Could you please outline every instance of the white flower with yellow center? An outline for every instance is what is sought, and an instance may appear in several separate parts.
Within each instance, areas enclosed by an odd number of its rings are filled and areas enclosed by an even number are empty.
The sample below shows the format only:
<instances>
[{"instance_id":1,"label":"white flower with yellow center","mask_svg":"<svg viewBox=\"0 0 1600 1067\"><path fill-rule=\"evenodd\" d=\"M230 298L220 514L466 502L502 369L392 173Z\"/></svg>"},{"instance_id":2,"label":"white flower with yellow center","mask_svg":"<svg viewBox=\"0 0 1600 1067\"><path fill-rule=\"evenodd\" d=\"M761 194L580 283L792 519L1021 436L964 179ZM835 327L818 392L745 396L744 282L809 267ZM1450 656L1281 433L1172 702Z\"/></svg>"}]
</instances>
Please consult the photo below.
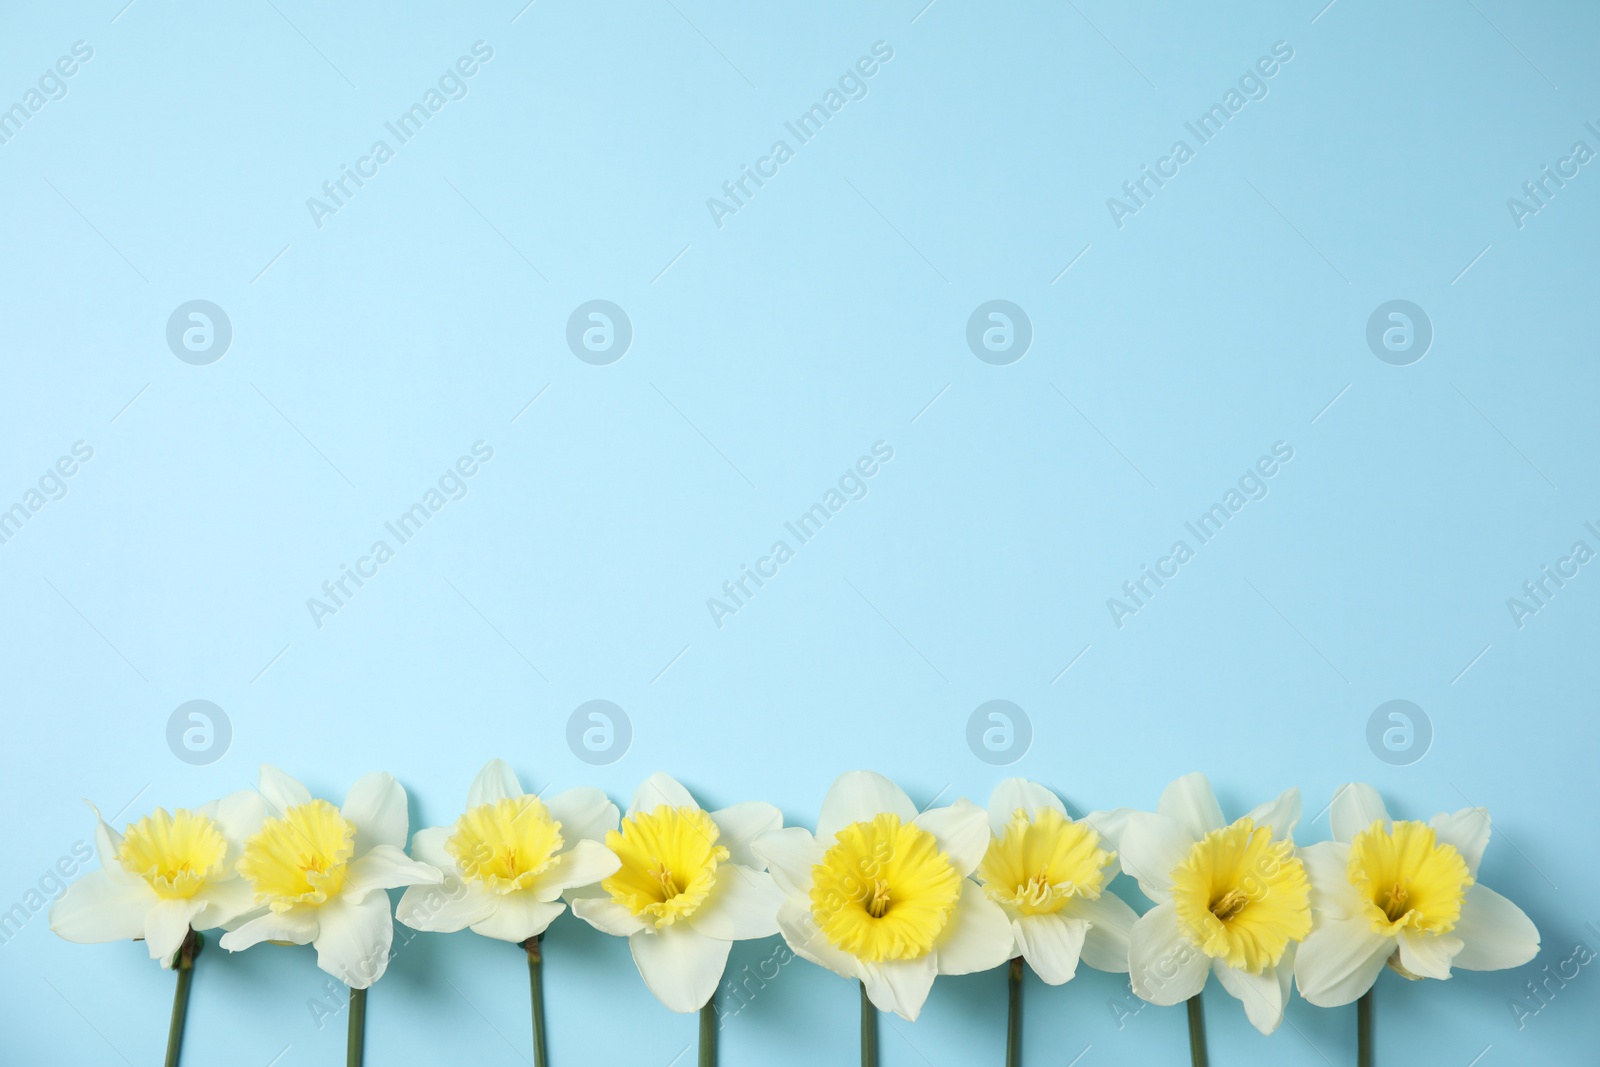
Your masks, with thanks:
<instances>
[{"instance_id":1,"label":"white flower with yellow center","mask_svg":"<svg viewBox=\"0 0 1600 1067\"><path fill-rule=\"evenodd\" d=\"M905 792L882 775L861 771L844 773L830 788L822 806L816 834L794 826L761 836L753 847L768 864L784 897L777 923L793 952L842 976L860 981L875 1007L915 1021L938 974L963 974L992 969L1009 959L1015 939L1007 913L969 877L984 859L991 837L988 814L964 798L949 806L919 812Z\"/></svg>"},{"instance_id":2,"label":"white flower with yellow center","mask_svg":"<svg viewBox=\"0 0 1600 1067\"><path fill-rule=\"evenodd\" d=\"M712 998L723 976L733 941L766 937L777 932L776 914L781 897L750 843L756 836L780 829L783 817L775 806L762 802L747 802L713 812L704 811L684 787L666 774L654 774L639 787L619 827L606 833L606 845L620 859L620 866L597 886L567 892L574 914L605 933L627 937L637 966L649 989L671 1010L683 1013L698 1011Z\"/></svg>"},{"instance_id":3,"label":"white flower with yellow center","mask_svg":"<svg viewBox=\"0 0 1600 1067\"><path fill-rule=\"evenodd\" d=\"M1335 795L1330 814L1335 840L1310 846L1301 852L1311 880L1314 926L1296 958L1296 978L1302 997L1324 1008L1351 1003L1371 988L1385 964L1407 978L1449 979L1453 966L1469 970L1497 970L1526 964L1538 954L1541 939L1533 923L1514 903L1475 881L1491 833L1488 811L1474 807L1436 816L1428 823L1391 820L1379 795L1371 786L1355 783L1343 786Z\"/></svg>"},{"instance_id":4,"label":"white flower with yellow center","mask_svg":"<svg viewBox=\"0 0 1600 1067\"><path fill-rule=\"evenodd\" d=\"M597 788L576 788L551 797L548 802L525 792L512 769L499 759L488 762L470 785L465 811L452 826L420 829L412 841L413 856L445 872L443 885L408 887L395 912L400 922L419 930L453 932L469 927L477 934L520 943L541 934L566 907L559 899L563 891L595 883L618 870L619 859L599 841L618 819L617 807Z\"/></svg>"},{"instance_id":5,"label":"white flower with yellow center","mask_svg":"<svg viewBox=\"0 0 1600 1067\"><path fill-rule=\"evenodd\" d=\"M1072 979L1080 960L1104 972L1127 972L1129 934L1139 915L1106 888L1120 869L1115 853L1107 850L1093 824L1105 817L1094 812L1081 821L1073 821L1055 792L1019 777L1001 782L990 798L989 815L993 839L975 874L986 895L999 904L1010 921L1015 938L1014 949L1047 984L1058 985Z\"/></svg>"},{"instance_id":6,"label":"white flower with yellow center","mask_svg":"<svg viewBox=\"0 0 1600 1067\"><path fill-rule=\"evenodd\" d=\"M270 814L258 831L246 840L236 868L253 889L255 905L265 911L222 936L220 946L234 952L267 940L316 946L319 967L353 989L368 989L386 970L394 931L386 889L441 882L439 869L413 860L403 852L409 825L406 792L388 773L364 775L353 785L342 808L312 797L306 787L276 768L263 765L258 788Z\"/></svg>"},{"instance_id":7,"label":"white flower with yellow center","mask_svg":"<svg viewBox=\"0 0 1600 1067\"><path fill-rule=\"evenodd\" d=\"M1298 788L1290 789L1231 824L1226 823L1208 780L1197 772L1174 781L1161 795L1157 812L1114 812L1105 823L1116 842L1123 866L1157 906L1138 919L1130 934L1130 983L1137 996L1157 1005L1173 1005L1200 994L1209 973L1214 973L1228 993L1241 1001L1251 1023L1263 1033L1271 1033L1282 1021L1292 979L1296 947L1311 930L1310 890L1305 868L1297 856L1291 835L1302 811Z\"/></svg>"},{"instance_id":8,"label":"white flower with yellow center","mask_svg":"<svg viewBox=\"0 0 1600 1067\"><path fill-rule=\"evenodd\" d=\"M234 869L243 840L261 825L265 806L255 791L245 790L191 811L159 809L117 833L96 814L95 843L102 867L76 881L50 909L50 928L65 939L83 944L144 938L152 957L169 969L190 930L206 930L221 926L254 908L253 892Z\"/></svg>"}]
</instances>

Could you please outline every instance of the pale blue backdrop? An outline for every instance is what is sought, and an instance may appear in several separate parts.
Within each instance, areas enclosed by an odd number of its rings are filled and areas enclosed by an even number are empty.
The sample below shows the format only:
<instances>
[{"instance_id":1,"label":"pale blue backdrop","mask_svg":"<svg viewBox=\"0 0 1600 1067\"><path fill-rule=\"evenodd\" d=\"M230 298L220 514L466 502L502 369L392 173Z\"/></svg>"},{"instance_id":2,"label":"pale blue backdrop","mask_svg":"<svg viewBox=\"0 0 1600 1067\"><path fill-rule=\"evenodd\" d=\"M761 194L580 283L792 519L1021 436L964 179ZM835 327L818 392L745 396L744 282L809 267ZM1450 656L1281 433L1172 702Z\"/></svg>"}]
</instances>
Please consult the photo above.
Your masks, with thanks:
<instances>
[{"instance_id":1,"label":"pale blue backdrop","mask_svg":"<svg viewBox=\"0 0 1600 1067\"><path fill-rule=\"evenodd\" d=\"M710 805L764 797L806 823L841 769L882 769L922 802L987 792L1014 772L1054 783L1074 807L1148 806L1176 774L1205 769L1234 814L1293 783L1305 790L1304 842L1327 836L1326 800L1341 781L1370 780L1408 817L1482 803L1497 820L1482 879L1524 905L1545 936L1535 965L1423 986L1383 975L1378 1036L1385 1061L1452 1065L1593 1062L1598 980L1586 970L1534 1000L1525 983L1599 941L1594 823L1600 575L1570 559L1575 541L1600 551L1594 303L1600 207L1597 11L1585 4L1480 0L996 5L957 0L740 6L711 0L457 5L107 2L8 6L0 16L0 108L0 313L0 510L16 504L0 553L5 709L0 1027L6 1063L143 1064L160 1059L172 985L136 945L72 946L50 935L40 904L92 830L85 797L121 821L246 787L269 760L337 799L361 772L390 769L410 791L414 827L452 819L479 764L500 754L537 787L598 783L621 801L652 770L675 772ZM513 946L427 934L407 944L370 997L369 1062L517 1064L529 1057L525 971ZM317 1023L324 981L308 949L201 956L185 1062L290 1067L343 1062L343 1016ZM695 1023L658 1006L618 943L564 917L548 937L551 1044L556 1063L684 1064ZM1055 1066L1187 1062L1182 1011L1135 1007L1121 978L1088 971L1067 988L1027 987L1028 1062ZM854 1056L856 992L840 978L794 963L724 1029L725 1064L841 1064ZM939 981L920 1022L884 1026L885 1064L998 1063L1005 985L1000 973ZM1215 1063L1353 1063L1354 1012L1295 1005L1269 1039L1214 985L1207 998ZM593 766L568 746L568 716L595 698L624 709L632 742ZM968 746L973 709L998 698L1022 708L1033 736L996 767ZM806 544L785 530L880 441L893 454ZM623 309L632 340L599 355L567 343L569 316L593 299ZM492 452L404 545L385 530L478 444ZM1187 529L1276 446L1293 451L1204 545ZM968 318L992 299L1015 304L1008 352L968 346ZM210 748L169 744L168 720L191 699L216 704ZM173 312L196 299L222 309L211 334L168 344ZM721 591L781 539L793 555L736 604ZM1426 315L1392 321L1401 353L1368 345L1368 318L1395 299ZM1122 591L1182 539L1193 556L1133 602ZM372 575L334 603L321 590L348 566ZM828 120L804 141L786 127L817 103ZM403 141L386 127L420 102L422 118ZM735 968L770 956L770 942L739 946ZM1401 720L1368 721L1389 700L1416 706ZM1188 126L1221 103L1205 143Z\"/></svg>"}]
</instances>

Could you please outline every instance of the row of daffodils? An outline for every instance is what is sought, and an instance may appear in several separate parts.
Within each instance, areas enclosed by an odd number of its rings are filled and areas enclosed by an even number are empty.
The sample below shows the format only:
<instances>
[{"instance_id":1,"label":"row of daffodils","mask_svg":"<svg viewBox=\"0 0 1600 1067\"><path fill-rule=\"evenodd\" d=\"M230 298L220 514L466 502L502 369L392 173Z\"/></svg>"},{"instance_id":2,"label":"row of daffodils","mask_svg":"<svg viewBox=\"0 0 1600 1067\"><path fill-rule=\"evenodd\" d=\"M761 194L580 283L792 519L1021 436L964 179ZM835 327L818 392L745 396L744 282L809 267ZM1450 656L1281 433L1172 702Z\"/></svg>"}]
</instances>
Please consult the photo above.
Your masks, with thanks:
<instances>
[{"instance_id":1,"label":"row of daffodils","mask_svg":"<svg viewBox=\"0 0 1600 1067\"><path fill-rule=\"evenodd\" d=\"M407 794L387 773L361 778L338 807L275 768L263 766L258 787L193 810L157 811L118 832L96 817L100 869L78 880L51 909L51 929L76 943L142 939L162 966L191 969L201 932L221 928L220 947L235 952L266 942L314 945L320 967L357 992L382 976L392 953L393 919L422 931L475 933L526 947L537 992L539 938L563 911L628 942L640 975L653 994L673 1012L709 1011L735 941L781 935L796 955L856 982L874 1007L915 1021L938 975L981 972L1012 962L1014 996L1023 963L1049 985L1067 983L1080 965L1127 974L1134 994L1156 1005L1173 1005L1198 997L1211 974L1264 1034L1280 1026L1292 986L1310 1003L1330 1008L1363 998L1386 965L1409 980L1519 966L1537 955L1540 935L1522 910L1476 880L1491 828L1487 812L1472 807L1423 822L1393 820L1371 786L1347 784L1331 799L1332 840L1298 848L1292 839L1302 808L1296 788L1228 822L1203 774L1172 782L1153 812L1122 809L1073 818L1053 791L1020 778L1002 782L985 810L965 799L920 811L896 784L870 771L843 774L823 800L815 832L783 823L778 808L757 800L707 812L678 781L659 773L642 784L624 814L598 789L580 788L546 798L527 793L506 763L495 759L472 782L456 822L409 835ZM1124 870L1155 906L1141 915L1109 888ZM535 1062L545 1060L542 1011L535 997ZM394 911L386 890L405 888ZM864 1001L862 1027L876 1027Z\"/></svg>"}]
</instances>

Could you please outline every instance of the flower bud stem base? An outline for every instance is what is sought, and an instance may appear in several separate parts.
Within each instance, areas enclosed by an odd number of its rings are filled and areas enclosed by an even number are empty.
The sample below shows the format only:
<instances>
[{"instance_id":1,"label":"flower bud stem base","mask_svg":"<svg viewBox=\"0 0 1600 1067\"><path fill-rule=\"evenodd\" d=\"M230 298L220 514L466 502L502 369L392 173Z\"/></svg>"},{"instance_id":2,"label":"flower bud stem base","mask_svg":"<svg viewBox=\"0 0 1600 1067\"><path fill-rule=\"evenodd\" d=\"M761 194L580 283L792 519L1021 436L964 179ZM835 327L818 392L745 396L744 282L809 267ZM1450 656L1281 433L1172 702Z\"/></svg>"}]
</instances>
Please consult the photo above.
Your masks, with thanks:
<instances>
[{"instance_id":1,"label":"flower bud stem base","mask_svg":"<svg viewBox=\"0 0 1600 1067\"><path fill-rule=\"evenodd\" d=\"M537 935L522 942L528 959L533 1035L533 1057L534 1067L546 1067L547 1059L542 981L542 954L540 936Z\"/></svg>"},{"instance_id":2,"label":"flower bud stem base","mask_svg":"<svg viewBox=\"0 0 1600 1067\"><path fill-rule=\"evenodd\" d=\"M860 984L860 994L861 1022L860 1027L861 1061L862 1067L878 1067L877 1015L877 1009L868 996L864 983Z\"/></svg>"},{"instance_id":3,"label":"flower bud stem base","mask_svg":"<svg viewBox=\"0 0 1600 1067\"><path fill-rule=\"evenodd\" d=\"M177 972L177 981L169 1031L165 1063L165 1067L178 1067L195 960L204 942L199 932L190 929L173 961L174 968Z\"/></svg>"}]
</instances>

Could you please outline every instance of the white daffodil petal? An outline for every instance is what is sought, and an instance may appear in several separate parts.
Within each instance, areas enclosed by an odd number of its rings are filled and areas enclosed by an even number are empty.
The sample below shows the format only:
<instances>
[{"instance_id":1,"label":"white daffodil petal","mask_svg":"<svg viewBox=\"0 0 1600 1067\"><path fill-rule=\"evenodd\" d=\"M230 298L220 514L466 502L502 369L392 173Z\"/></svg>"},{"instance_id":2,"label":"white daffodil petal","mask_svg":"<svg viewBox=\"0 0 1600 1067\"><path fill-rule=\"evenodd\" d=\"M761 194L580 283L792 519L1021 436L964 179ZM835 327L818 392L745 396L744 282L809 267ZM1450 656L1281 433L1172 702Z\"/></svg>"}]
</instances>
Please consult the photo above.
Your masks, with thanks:
<instances>
[{"instance_id":1,"label":"white daffodil petal","mask_svg":"<svg viewBox=\"0 0 1600 1067\"><path fill-rule=\"evenodd\" d=\"M409 822L407 799L404 789L387 772L374 772L357 780L352 787L341 810L341 814L356 826L355 852L358 856L378 845L390 845L403 850L406 844Z\"/></svg>"},{"instance_id":2,"label":"white daffodil petal","mask_svg":"<svg viewBox=\"0 0 1600 1067\"><path fill-rule=\"evenodd\" d=\"M705 936L730 941L767 937L779 933L777 914L785 898L769 873L735 863L724 863L716 870L716 880L707 898L688 918L690 925Z\"/></svg>"},{"instance_id":3,"label":"white daffodil petal","mask_svg":"<svg viewBox=\"0 0 1600 1067\"><path fill-rule=\"evenodd\" d=\"M244 878L234 877L223 880L209 880L194 898L201 906L197 913L191 918L191 924L195 930L206 930L222 926L256 908L254 892Z\"/></svg>"},{"instance_id":4,"label":"white daffodil petal","mask_svg":"<svg viewBox=\"0 0 1600 1067\"><path fill-rule=\"evenodd\" d=\"M332 899L317 909L318 933L313 940L319 968L353 989L366 989L378 980L387 968L393 936L393 928L389 900L386 894L374 893L355 903L347 896Z\"/></svg>"},{"instance_id":5,"label":"white daffodil petal","mask_svg":"<svg viewBox=\"0 0 1600 1067\"><path fill-rule=\"evenodd\" d=\"M932 954L915 959L866 963L861 966L862 980L870 1000L879 1010L892 1012L911 1022L916 1020L938 973Z\"/></svg>"},{"instance_id":6,"label":"white daffodil petal","mask_svg":"<svg viewBox=\"0 0 1600 1067\"><path fill-rule=\"evenodd\" d=\"M301 783L274 766L265 764L260 768L258 790L268 808L267 814L271 817L282 818L290 808L309 803L312 798L309 790Z\"/></svg>"},{"instance_id":7,"label":"white daffodil petal","mask_svg":"<svg viewBox=\"0 0 1600 1067\"><path fill-rule=\"evenodd\" d=\"M103 820L96 806L89 804L96 820L95 845L102 872L113 882L125 885L135 884L146 885L141 879L126 870L119 859L119 854L122 843L122 836Z\"/></svg>"},{"instance_id":8,"label":"white daffodil petal","mask_svg":"<svg viewBox=\"0 0 1600 1067\"><path fill-rule=\"evenodd\" d=\"M1031 820L1043 808L1052 808L1064 815L1069 814L1062 800L1051 790L1035 782L1021 778L1009 778L997 785L991 794L988 808L991 830L996 837L1002 836L1015 813L1020 810Z\"/></svg>"},{"instance_id":9,"label":"white daffodil petal","mask_svg":"<svg viewBox=\"0 0 1600 1067\"><path fill-rule=\"evenodd\" d=\"M1451 977L1452 960L1463 948L1462 940L1453 934L1438 935L1422 933L1409 928L1402 928L1398 934L1399 963L1405 970L1420 977L1444 980Z\"/></svg>"},{"instance_id":10,"label":"white daffodil petal","mask_svg":"<svg viewBox=\"0 0 1600 1067\"><path fill-rule=\"evenodd\" d=\"M1165 788L1158 802L1157 812L1175 821L1192 840L1198 840L1211 831L1223 828L1226 824L1219 804L1209 781L1203 773L1195 772L1179 778Z\"/></svg>"},{"instance_id":11,"label":"white daffodil petal","mask_svg":"<svg viewBox=\"0 0 1600 1067\"><path fill-rule=\"evenodd\" d=\"M1178 822L1162 814L1134 811L1127 816L1118 849L1124 870L1136 879L1147 896L1156 901L1164 900L1171 891L1173 870L1186 858L1195 841Z\"/></svg>"},{"instance_id":12,"label":"white daffodil petal","mask_svg":"<svg viewBox=\"0 0 1600 1067\"><path fill-rule=\"evenodd\" d=\"M489 760L474 778L469 788L466 805L469 810L483 805L496 803L501 800L518 798L524 795L524 791L515 773L508 763L497 758Z\"/></svg>"},{"instance_id":13,"label":"white daffodil petal","mask_svg":"<svg viewBox=\"0 0 1600 1067\"><path fill-rule=\"evenodd\" d=\"M657 772L645 780L637 789L626 813L629 818L640 812L652 812L659 807L699 809L699 805L687 789L668 774Z\"/></svg>"},{"instance_id":14,"label":"white daffodil petal","mask_svg":"<svg viewBox=\"0 0 1600 1067\"><path fill-rule=\"evenodd\" d=\"M318 934L317 908L297 908L285 913L267 912L224 934L218 944L227 951L240 951L264 941L284 941L296 944L309 944Z\"/></svg>"},{"instance_id":15,"label":"white daffodil petal","mask_svg":"<svg viewBox=\"0 0 1600 1067\"><path fill-rule=\"evenodd\" d=\"M1334 839L1341 842L1348 842L1357 834L1369 828L1374 821L1387 821L1389 817L1381 797L1373 787L1364 783L1347 783L1337 790L1331 804L1330 821Z\"/></svg>"},{"instance_id":16,"label":"white daffodil petal","mask_svg":"<svg viewBox=\"0 0 1600 1067\"><path fill-rule=\"evenodd\" d=\"M485 919L494 912L501 898L451 875L440 885L415 885L407 888L396 909L396 919L412 929L436 932L456 932Z\"/></svg>"},{"instance_id":17,"label":"white daffodil petal","mask_svg":"<svg viewBox=\"0 0 1600 1067\"><path fill-rule=\"evenodd\" d=\"M706 936L687 926L674 923L655 932L641 931L629 937L630 949L640 973L650 990L668 1009L682 1013L696 1012L710 1000L722 978L731 948L731 942Z\"/></svg>"},{"instance_id":18,"label":"white daffodil petal","mask_svg":"<svg viewBox=\"0 0 1600 1067\"><path fill-rule=\"evenodd\" d=\"M160 900L145 914L144 935L151 958L160 962L163 968L170 969L174 955L179 951L191 928L191 920L204 904L191 898Z\"/></svg>"},{"instance_id":19,"label":"white daffodil petal","mask_svg":"<svg viewBox=\"0 0 1600 1067\"><path fill-rule=\"evenodd\" d=\"M578 787L552 796L545 803L552 817L561 823L561 834L566 841L592 840L603 844L606 832L619 826L619 811L602 790L590 787Z\"/></svg>"},{"instance_id":20,"label":"white daffodil petal","mask_svg":"<svg viewBox=\"0 0 1600 1067\"><path fill-rule=\"evenodd\" d=\"M997 967L1008 959L1014 950L1015 940L1009 919L999 905L987 896L982 889L969 879L963 879L959 898L954 912L934 944L935 967L938 973L953 975L973 973ZM987 819L979 822L987 835Z\"/></svg>"},{"instance_id":21,"label":"white daffodil petal","mask_svg":"<svg viewBox=\"0 0 1600 1067\"><path fill-rule=\"evenodd\" d=\"M772 874L779 888L786 894L809 894L813 881L812 870L821 859L825 849L810 832L801 827L786 827L759 836L751 845L751 850Z\"/></svg>"},{"instance_id":22,"label":"white daffodil petal","mask_svg":"<svg viewBox=\"0 0 1600 1067\"><path fill-rule=\"evenodd\" d=\"M816 838L827 847L832 845L838 832L853 823L871 820L881 813L894 813L905 823L913 822L919 812L906 793L897 785L882 775L868 771L851 771L841 775L830 787L824 799L816 830Z\"/></svg>"},{"instance_id":23,"label":"white daffodil petal","mask_svg":"<svg viewBox=\"0 0 1600 1067\"><path fill-rule=\"evenodd\" d=\"M78 943L97 943L136 939L143 936L145 917L160 899L142 882L121 882L112 878L102 869L84 875L66 889L64 895L55 901L48 912L50 929L66 940Z\"/></svg>"},{"instance_id":24,"label":"white daffodil petal","mask_svg":"<svg viewBox=\"0 0 1600 1067\"><path fill-rule=\"evenodd\" d=\"M217 802L215 820L220 831L229 844L230 859L236 860L239 847L245 839L258 831L269 813L265 799L257 790L245 789L233 793ZM232 862L226 864L231 871Z\"/></svg>"},{"instance_id":25,"label":"white daffodil petal","mask_svg":"<svg viewBox=\"0 0 1600 1067\"><path fill-rule=\"evenodd\" d=\"M1097 899L1079 901L1072 904L1071 916L1087 920L1089 927L1082 947L1081 958L1083 963L1098 970L1115 973L1126 973L1128 969L1129 946L1131 931L1139 916L1123 899L1106 890Z\"/></svg>"},{"instance_id":26,"label":"white daffodil petal","mask_svg":"<svg viewBox=\"0 0 1600 1067\"><path fill-rule=\"evenodd\" d=\"M1541 940L1537 928L1525 913L1511 901L1487 887L1476 884L1468 888L1454 932L1462 941L1462 948L1452 961L1454 966L1469 970L1497 970L1519 966L1532 960L1540 949Z\"/></svg>"},{"instance_id":27,"label":"white daffodil petal","mask_svg":"<svg viewBox=\"0 0 1600 1067\"><path fill-rule=\"evenodd\" d=\"M484 918L471 924L471 930L481 935L512 942L521 942L543 933L550 924L567 906L559 902L540 901L533 892L525 891L501 896L494 910Z\"/></svg>"},{"instance_id":28,"label":"white daffodil petal","mask_svg":"<svg viewBox=\"0 0 1600 1067\"><path fill-rule=\"evenodd\" d=\"M945 852L963 877L970 875L982 861L992 839L988 815L984 810L966 798L961 798L948 806L928 809L915 818L914 825L933 834L941 850Z\"/></svg>"},{"instance_id":29,"label":"white daffodil petal","mask_svg":"<svg viewBox=\"0 0 1600 1067\"><path fill-rule=\"evenodd\" d=\"M1101 847L1117 853L1110 864L1105 869L1105 878L1108 882L1123 870L1120 854L1120 841L1125 829L1128 817L1133 814L1133 809L1122 808L1106 811L1094 811L1087 813L1081 821L1088 824L1101 837Z\"/></svg>"},{"instance_id":30,"label":"white daffodil petal","mask_svg":"<svg viewBox=\"0 0 1600 1067\"><path fill-rule=\"evenodd\" d=\"M1318 914L1314 928L1296 952L1294 970L1301 997L1320 1007L1337 1007L1353 1002L1370 989L1396 947L1394 938L1374 931L1366 917L1336 918Z\"/></svg>"},{"instance_id":31,"label":"white daffodil petal","mask_svg":"<svg viewBox=\"0 0 1600 1067\"><path fill-rule=\"evenodd\" d=\"M453 827L431 827L420 830L413 836L411 853L417 860L443 870L458 870L455 859L446 852L444 845L453 832Z\"/></svg>"},{"instance_id":32,"label":"white daffodil petal","mask_svg":"<svg viewBox=\"0 0 1600 1067\"><path fill-rule=\"evenodd\" d=\"M778 911L778 925L785 942L797 955L844 977L853 979L862 978L862 967L853 957L832 945L818 927L801 897L789 896Z\"/></svg>"},{"instance_id":33,"label":"white daffodil petal","mask_svg":"<svg viewBox=\"0 0 1600 1067\"><path fill-rule=\"evenodd\" d=\"M1332 919L1359 919L1365 921L1366 905L1359 893L1350 883L1348 875L1348 844L1336 841L1327 841L1300 848L1297 854L1305 867L1310 885L1310 897L1314 913L1322 914Z\"/></svg>"},{"instance_id":34,"label":"white daffodil petal","mask_svg":"<svg viewBox=\"0 0 1600 1067\"><path fill-rule=\"evenodd\" d=\"M645 923L625 907L617 903L607 896L577 897L569 893L567 898L574 914L602 932L610 935L628 937L645 929Z\"/></svg>"},{"instance_id":35,"label":"white daffodil petal","mask_svg":"<svg viewBox=\"0 0 1600 1067\"><path fill-rule=\"evenodd\" d=\"M434 866L411 859L400 848L386 844L375 847L348 864L346 871L347 893L359 896L376 889L390 889L422 884L440 884L444 878L442 872Z\"/></svg>"},{"instance_id":36,"label":"white daffodil petal","mask_svg":"<svg viewBox=\"0 0 1600 1067\"><path fill-rule=\"evenodd\" d=\"M615 873L620 867L620 859L608 848L592 840L580 839L572 848L558 855L549 867L539 875L533 888L541 901L553 901L566 890L598 883Z\"/></svg>"},{"instance_id":37,"label":"white daffodil petal","mask_svg":"<svg viewBox=\"0 0 1600 1067\"><path fill-rule=\"evenodd\" d=\"M1129 963L1131 988L1140 998L1160 1006L1171 1006L1186 1000L1200 992L1210 971L1210 960L1188 941L1179 928L1175 905L1166 901L1139 918L1130 932Z\"/></svg>"},{"instance_id":38,"label":"white daffodil petal","mask_svg":"<svg viewBox=\"0 0 1600 1067\"><path fill-rule=\"evenodd\" d=\"M1227 966L1216 960L1213 969L1223 987L1243 1005L1247 1018L1256 1029L1264 1034L1272 1034L1283 1021L1293 969L1291 944L1288 952L1276 967L1267 967L1260 974L1254 975Z\"/></svg>"},{"instance_id":39,"label":"white daffodil petal","mask_svg":"<svg viewBox=\"0 0 1600 1067\"><path fill-rule=\"evenodd\" d=\"M1251 810L1247 815L1256 825L1270 827L1273 840L1291 838L1302 813L1302 800L1298 787L1291 787L1274 799Z\"/></svg>"},{"instance_id":40,"label":"white daffodil petal","mask_svg":"<svg viewBox=\"0 0 1600 1067\"><path fill-rule=\"evenodd\" d=\"M752 842L762 834L782 829L782 814L776 806L762 801L751 801L735 805L710 813L719 830L718 844L728 848L731 862L758 869L766 865L751 849Z\"/></svg>"},{"instance_id":41,"label":"white daffodil petal","mask_svg":"<svg viewBox=\"0 0 1600 1067\"><path fill-rule=\"evenodd\" d=\"M1064 917L1058 913L1022 916L1012 921L1012 925L1021 954L1029 965L1047 985L1061 985L1075 977L1089 925L1084 919Z\"/></svg>"},{"instance_id":42,"label":"white daffodil petal","mask_svg":"<svg viewBox=\"0 0 1600 1067\"><path fill-rule=\"evenodd\" d=\"M1469 872L1476 879L1482 856L1491 837L1491 821L1487 808L1465 808L1452 813L1436 815L1429 824L1435 831L1437 841L1453 846L1461 853L1467 864Z\"/></svg>"}]
</instances>

